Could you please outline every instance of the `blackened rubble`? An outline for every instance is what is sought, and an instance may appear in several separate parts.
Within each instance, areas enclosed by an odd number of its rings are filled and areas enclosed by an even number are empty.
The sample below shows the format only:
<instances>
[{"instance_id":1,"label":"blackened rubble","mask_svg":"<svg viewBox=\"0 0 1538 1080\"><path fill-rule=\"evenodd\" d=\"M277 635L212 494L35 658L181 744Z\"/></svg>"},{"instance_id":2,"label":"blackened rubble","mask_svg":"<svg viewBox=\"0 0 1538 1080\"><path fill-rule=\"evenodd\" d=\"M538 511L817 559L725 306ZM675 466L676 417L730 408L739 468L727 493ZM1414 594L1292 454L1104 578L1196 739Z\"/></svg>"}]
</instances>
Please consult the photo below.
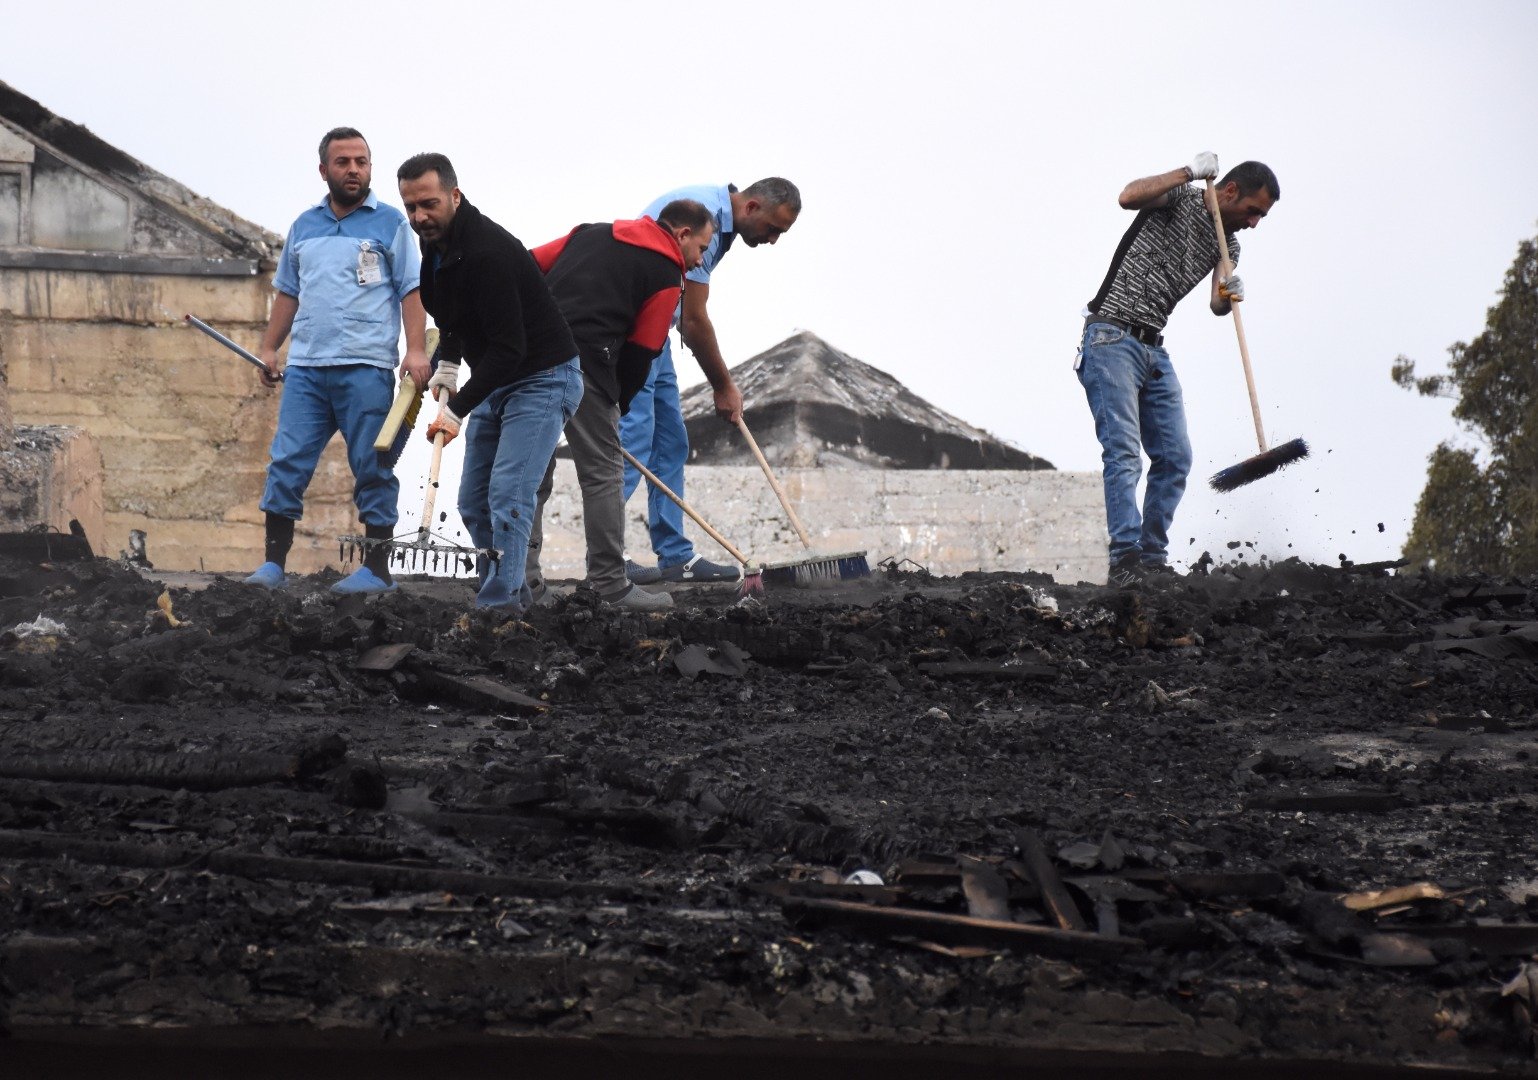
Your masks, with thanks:
<instances>
[{"instance_id":1,"label":"blackened rubble","mask_svg":"<svg viewBox=\"0 0 1538 1080\"><path fill-rule=\"evenodd\" d=\"M736 608L731 591L685 593L667 616L617 616L580 591L511 623L471 611L463 583L421 582L374 600L334 598L322 576L275 595L217 580L203 589L171 588L113 561L0 564L0 1015L16 1046L157 1027L349 1034L821 1040L1029 1050L1188 1053L1221 1058L1517 1066L1530 1059L1538 915L1532 754L1538 750L1535 582L1472 582L1303 565L1225 568L1136 592L1055 585L1041 575L892 575Z\"/></svg>"}]
</instances>

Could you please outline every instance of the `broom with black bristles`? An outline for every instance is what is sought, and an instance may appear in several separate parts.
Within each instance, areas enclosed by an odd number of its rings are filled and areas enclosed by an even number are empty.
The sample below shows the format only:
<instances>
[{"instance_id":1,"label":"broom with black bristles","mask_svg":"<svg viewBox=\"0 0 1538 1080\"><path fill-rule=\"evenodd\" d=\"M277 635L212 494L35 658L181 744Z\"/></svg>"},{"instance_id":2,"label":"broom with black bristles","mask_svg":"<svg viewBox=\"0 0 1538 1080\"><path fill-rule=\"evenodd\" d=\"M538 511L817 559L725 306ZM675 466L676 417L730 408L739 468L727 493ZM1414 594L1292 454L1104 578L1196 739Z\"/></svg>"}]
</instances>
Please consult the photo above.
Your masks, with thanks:
<instances>
[{"instance_id":1,"label":"broom with black bristles","mask_svg":"<svg viewBox=\"0 0 1538 1080\"><path fill-rule=\"evenodd\" d=\"M871 572L865 551L815 556L804 559L766 565L762 568L765 581L774 584L784 584L804 587L869 576ZM736 425L745 439L804 547L810 550L812 545L810 537L743 418L738 417Z\"/></svg>"},{"instance_id":2,"label":"broom with black bristles","mask_svg":"<svg viewBox=\"0 0 1538 1080\"><path fill-rule=\"evenodd\" d=\"M1309 448L1305 440L1298 438L1268 450L1251 363L1238 303L1231 305L1231 313L1237 336L1258 440L1260 453L1214 474L1208 482L1217 492L1227 492L1270 475L1290 464L1308 456ZM1226 279L1232 275L1233 267L1229 260L1227 243L1212 177L1207 177L1207 202L1213 218L1218 246L1222 277Z\"/></svg>"}]
</instances>

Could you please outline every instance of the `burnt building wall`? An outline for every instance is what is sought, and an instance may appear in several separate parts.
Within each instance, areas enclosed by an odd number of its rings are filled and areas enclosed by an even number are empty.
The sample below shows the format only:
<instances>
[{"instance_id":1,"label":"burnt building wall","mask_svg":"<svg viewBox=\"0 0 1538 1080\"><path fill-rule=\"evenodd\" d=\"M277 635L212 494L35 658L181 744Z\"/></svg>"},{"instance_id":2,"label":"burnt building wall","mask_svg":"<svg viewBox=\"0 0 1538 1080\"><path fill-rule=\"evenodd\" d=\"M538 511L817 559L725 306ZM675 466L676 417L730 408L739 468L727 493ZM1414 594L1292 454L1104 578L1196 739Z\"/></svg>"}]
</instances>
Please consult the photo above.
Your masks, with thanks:
<instances>
[{"instance_id":1,"label":"burnt building wall","mask_svg":"<svg viewBox=\"0 0 1538 1080\"><path fill-rule=\"evenodd\" d=\"M147 532L149 557L161 569L243 570L262 561L262 515L258 507L280 394L261 387L254 369L182 322L188 312L206 320L254 352L270 311L271 275L281 238L196 194L0 82L0 343L9 379L0 385L0 406L21 426L74 428L85 433L100 459L99 524L87 528L94 549L113 553L123 548L133 528ZM349 470L339 438L327 449L310 489L290 565L301 572L335 564L337 535L356 531Z\"/></svg>"}]
</instances>

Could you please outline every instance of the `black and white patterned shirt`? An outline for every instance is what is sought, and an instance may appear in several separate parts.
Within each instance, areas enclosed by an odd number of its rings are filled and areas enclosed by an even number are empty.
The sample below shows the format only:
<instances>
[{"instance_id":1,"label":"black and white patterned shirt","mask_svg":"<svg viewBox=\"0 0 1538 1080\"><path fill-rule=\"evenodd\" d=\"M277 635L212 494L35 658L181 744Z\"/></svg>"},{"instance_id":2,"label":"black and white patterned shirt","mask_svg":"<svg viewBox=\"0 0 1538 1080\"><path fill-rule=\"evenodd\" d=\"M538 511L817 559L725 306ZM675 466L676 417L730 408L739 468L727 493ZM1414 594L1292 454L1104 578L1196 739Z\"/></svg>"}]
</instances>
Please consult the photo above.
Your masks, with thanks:
<instances>
[{"instance_id":1,"label":"black and white patterned shirt","mask_svg":"<svg viewBox=\"0 0 1538 1080\"><path fill-rule=\"evenodd\" d=\"M1219 264L1216 236L1211 214L1204 201L1204 188L1189 184L1173 191L1168 205L1142 209L1121 240L1098 294L1087 304L1090 312L1162 331L1175 305ZM1240 248L1236 236L1227 236L1231 263L1237 265Z\"/></svg>"}]
</instances>

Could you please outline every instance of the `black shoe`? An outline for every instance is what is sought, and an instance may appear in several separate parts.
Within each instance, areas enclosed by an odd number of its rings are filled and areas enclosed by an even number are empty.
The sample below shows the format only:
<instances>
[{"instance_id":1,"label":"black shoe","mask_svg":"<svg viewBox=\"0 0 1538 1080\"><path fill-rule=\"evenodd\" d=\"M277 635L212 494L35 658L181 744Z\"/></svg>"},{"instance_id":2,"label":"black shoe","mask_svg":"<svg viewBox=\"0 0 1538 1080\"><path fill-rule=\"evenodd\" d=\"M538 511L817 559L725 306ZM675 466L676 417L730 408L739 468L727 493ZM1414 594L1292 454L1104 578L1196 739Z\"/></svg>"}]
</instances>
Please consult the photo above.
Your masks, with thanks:
<instances>
[{"instance_id":1,"label":"black shoe","mask_svg":"<svg viewBox=\"0 0 1538 1080\"><path fill-rule=\"evenodd\" d=\"M1137 555L1130 555L1122 558L1111 564L1108 574L1107 584L1112 587L1119 588L1133 588L1142 582L1144 574L1144 569Z\"/></svg>"},{"instance_id":2,"label":"black shoe","mask_svg":"<svg viewBox=\"0 0 1538 1080\"><path fill-rule=\"evenodd\" d=\"M1178 579L1181 575L1166 563L1157 563L1143 562L1140 566L1141 576L1146 580L1152 579L1161 580L1171 580Z\"/></svg>"},{"instance_id":3,"label":"black shoe","mask_svg":"<svg viewBox=\"0 0 1538 1080\"><path fill-rule=\"evenodd\" d=\"M661 580L661 572L656 566L646 567L627 559L625 565L625 571L627 579L634 584L654 584Z\"/></svg>"}]
</instances>

